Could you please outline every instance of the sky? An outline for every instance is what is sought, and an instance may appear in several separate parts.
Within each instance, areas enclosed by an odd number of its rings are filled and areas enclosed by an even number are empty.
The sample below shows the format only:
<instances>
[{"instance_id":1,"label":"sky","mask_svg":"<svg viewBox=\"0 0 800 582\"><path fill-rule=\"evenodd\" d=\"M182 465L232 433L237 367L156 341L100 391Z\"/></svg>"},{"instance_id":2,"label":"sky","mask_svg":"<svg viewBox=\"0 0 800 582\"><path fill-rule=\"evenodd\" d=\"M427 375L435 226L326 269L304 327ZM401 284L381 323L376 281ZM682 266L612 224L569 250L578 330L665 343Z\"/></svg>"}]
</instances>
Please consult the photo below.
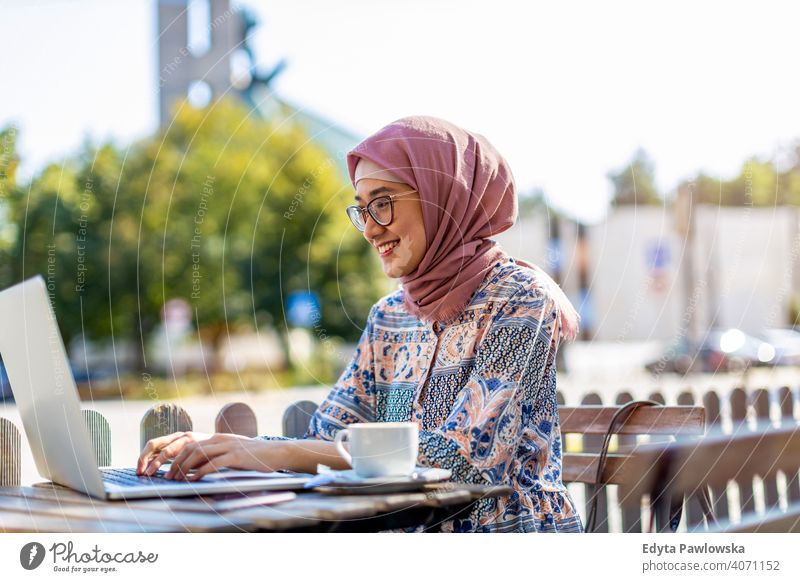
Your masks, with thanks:
<instances>
[{"instance_id":1,"label":"sky","mask_svg":"<svg viewBox=\"0 0 800 582\"><path fill-rule=\"evenodd\" d=\"M421 114L439 116L486 136L509 161L520 192L542 187L553 206L588 223L603 219L611 192L607 172L625 167L639 146L654 159L657 185L666 193L701 170L723 179L733 176L747 157L779 158L800 135L800 79L797 75L796 23L800 20L800 4L788 2L549 2L341 1L247 1L234 2L253 9L261 22L253 40L260 64L267 68L284 57L289 65L273 85L282 97L363 136L404 115ZM73 153L84 142L110 139L123 146L155 130L158 120L155 0L0 0L3 21L0 60L0 125L14 123L18 128L25 175Z\"/></svg>"}]
</instances>

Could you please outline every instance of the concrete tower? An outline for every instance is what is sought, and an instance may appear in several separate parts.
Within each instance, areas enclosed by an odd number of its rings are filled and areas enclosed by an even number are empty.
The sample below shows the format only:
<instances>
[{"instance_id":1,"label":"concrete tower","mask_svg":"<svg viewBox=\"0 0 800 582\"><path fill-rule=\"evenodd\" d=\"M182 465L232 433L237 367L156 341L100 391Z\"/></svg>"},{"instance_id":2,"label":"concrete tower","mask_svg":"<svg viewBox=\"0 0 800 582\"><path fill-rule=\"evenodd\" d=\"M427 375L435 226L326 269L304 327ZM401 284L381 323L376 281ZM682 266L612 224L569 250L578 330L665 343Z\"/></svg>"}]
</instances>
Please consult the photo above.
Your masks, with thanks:
<instances>
[{"instance_id":1,"label":"concrete tower","mask_svg":"<svg viewBox=\"0 0 800 582\"><path fill-rule=\"evenodd\" d=\"M199 106L234 90L232 86L232 59L237 50L243 50L247 24L240 13L231 9L229 0L164 0L158 0L159 109L161 125L169 124L174 103L188 97Z\"/></svg>"}]
</instances>

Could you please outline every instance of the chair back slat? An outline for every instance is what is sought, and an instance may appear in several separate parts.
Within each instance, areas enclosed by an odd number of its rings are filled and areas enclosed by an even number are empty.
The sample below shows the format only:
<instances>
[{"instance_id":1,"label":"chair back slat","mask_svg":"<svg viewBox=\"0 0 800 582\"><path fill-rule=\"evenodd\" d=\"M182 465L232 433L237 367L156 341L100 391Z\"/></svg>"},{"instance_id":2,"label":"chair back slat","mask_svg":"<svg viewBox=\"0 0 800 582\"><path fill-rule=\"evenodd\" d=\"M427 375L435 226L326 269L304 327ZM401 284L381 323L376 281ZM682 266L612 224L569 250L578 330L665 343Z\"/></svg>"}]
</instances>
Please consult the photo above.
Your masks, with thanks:
<instances>
[{"instance_id":1,"label":"chair back slat","mask_svg":"<svg viewBox=\"0 0 800 582\"><path fill-rule=\"evenodd\" d=\"M283 436L294 438L302 438L307 432L311 418L318 408L317 404L311 401L306 400L293 403L285 410L282 421L283 429Z\"/></svg>"},{"instance_id":2,"label":"chair back slat","mask_svg":"<svg viewBox=\"0 0 800 582\"><path fill-rule=\"evenodd\" d=\"M731 419L734 424L741 424L746 422L747 418L747 392L741 387L735 387L730 393L729 400L731 415Z\"/></svg>"},{"instance_id":3,"label":"chair back slat","mask_svg":"<svg viewBox=\"0 0 800 582\"><path fill-rule=\"evenodd\" d=\"M635 476L627 472L630 467L625 466L626 454L608 453L604 474L598 482L597 477L597 470L599 459L599 455L595 453L565 453L562 459L563 464L562 481L569 483L582 483L590 486L608 484L614 485L622 483Z\"/></svg>"},{"instance_id":4,"label":"chair back slat","mask_svg":"<svg viewBox=\"0 0 800 582\"><path fill-rule=\"evenodd\" d=\"M618 432L619 435L700 435L704 433L705 419L705 409L701 406L667 406L663 407L642 407L633 412ZM562 433L581 433L587 435L604 435L618 406L605 407L596 405L582 405L578 407L560 407L559 414ZM593 436L594 442L598 439L602 444L602 436Z\"/></svg>"},{"instance_id":5,"label":"chair back slat","mask_svg":"<svg viewBox=\"0 0 800 582\"><path fill-rule=\"evenodd\" d=\"M743 481L776 471L800 467L800 426L776 429L766 432L751 432L728 435L712 434L698 441L679 441L666 445L644 446L630 456L630 464L624 469L641 472L640 478L626 485L627 492L648 493L659 485L667 484L675 491L693 494L704 484L723 486L730 480ZM705 468L698 472L698 467Z\"/></svg>"},{"instance_id":6,"label":"chair back slat","mask_svg":"<svg viewBox=\"0 0 800 582\"><path fill-rule=\"evenodd\" d=\"M718 394L713 390L706 393L703 397L703 404L706 411L707 426L709 432L718 433L722 433L722 402ZM727 484L718 487L710 486L711 501L715 516L722 519L727 519L729 515L729 507L727 489Z\"/></svg>"},{"instance_id":7,"label":"chair back slat","mask_svg":"<svg viewBox=\"0 0 800 582\"><path fill-rule=\"evenodd\" d=\"M768 390L761 388L752 393L751 400L757 424L757 429L766 429L773 426L770 411L770 396ZM766 511L779 507L779 487L777 470L767 475L762 476L763 496L763 502Z\"/></svg>"},{"instance_id":8,"label":"chair back slat","mask_svg":"<svg viewBox=\"0 0 800 582\"><path fill-rule=\"evenodd\" d=\"M732 429L734 435L750 431L747 422L747 394L743 388L737 387L729 394L729 400L731 413ZM752 479L744 478L736 480L739 491L739 500L740 510L745 513L753 512L755 508L754 493Z\"/></svg>"},{"instance_id":9,"label":"chair back slat","mask_svg":"<svg viewBox=\"0 0 800 582\"><path fill-rule=\"evenodd\" d=\"M703 509L699 499L696 497L692 497L684 501L684 513L686 526L688 531L693 531L701 529L707 526ZM677 404L683 406L693 406L695 401L694 395L691 390L684 390L677 397Z\"/></svg>"},{"instance_id":10,"label":"chair back slat","mask_svg":"<svg viewBox=\"0 0 800 582\"><path fill-rule=\"evenodd\" d=\"M256 415L250 406L241 402L226 404L218 414L215 421L215 432L235 434L250 437L254 437L258 435L258 429Z\"/></svg>"},{"instance_id":11,"label":"chair back slat","mask_svg":"<svg viewBox=\"0 0 800 582\"><path fill-rule=\"evenodd\" d=\"M787 386L783 386L778 391L778 405L780 410L781 422L785 421L790 422L795 420L795 398L791 388Z\"/></svg>"},{"instance_id":12,"label":"chair back slat","mask_svg":"<svg viewBox=\"0 0 800 582\"><path fill-rule=\"evenodd\" d=\"M624 533L642 533L641 512L642 508L631 505L620 508L622 531ZM637 441L636 435L623 435L618 436L618 443L621 448L631 448L636 445ZM619 406L623 405L634 400L633 394L626 390L619 393L615 400L615 404Z\"/></svg>"},{"instance_id":13,"label":"chair back slat","mask_svg":"<svg viewBox=\"0 0 800 582\"><path fill-rule=\"evenodd\" d=\"M786 512L775 509L767 512L763 515L749 514L736 523L728 522L723 522L708 529L710 533L800 533L800 503L789 505Z\"/></svg>"},{"instance_id":14,"label":"chair back slat","mask_svg":"<svg viewBox=\"0 0 800 582\"><path fill-rule=\"evenodd\" d=\"M790 387L786 386L780 388L778 395L779 405L781 412L780 426L790 427L796 425L795 414L795 397ZM788 504L800 502L800 473L793 471L785 474L786 482L786 495Z\"/></svg>"},{"instance_id":15,"label":"chair back slat","mask_svg":"<svg viewBox=\"0 0 800 582\"><path fill-rule=\"evenodd\" d=\"M777 470L796 471L800 464L800 425L760 431L736 432L729 434L715 433L693 442L681 441L672 444L643 447L628 457L624 470L638 473L638 479L622 484L622 503L633 503L644 493L661 505L678 495L697 496L707 484L723 487L730 482L752 482L754 477L774 474ZM788 532L800 530L800 503L789 504L787 512L775 507L768 508L760 515L743 503L740 521L732 524L729 518L720 518L708 531L744 532L753 531L777 531Z\"/></svg>"},{"instance_id":16,"label":"chair back slat","mask_svg":"<svg viewBox=\"0 0 800 582\"><path fill-rule=\"evenodd\" d=\"M608 490L601 484L595 484L593 481L585 485L585 492L586 506L584 515L588 516L593 499L597 498L597 506L595 524L595 532L609 532L608 515ZM582 442L582 453L595 453L594 458L601 449L603 441L602 432L578 431L583 433ZM597 393L589 393L582 398L580 410L586 405L602 407L602 398ZM560 412L563 432L568 433L572 415L567 412L565 420L561 415L566 410L565 406ZM566 428L563 426L566 421Z\"/></svg>"},{"instance_id":17,"label":"chair back slat","mask_svg":"<svg viewBox=\"0 0 800 582\"><path fill-rule=\"evenodd\" d=\"M96 460L99 466L103 467L112 465L112 453L111 432L109 422L102 414L97 411L89 409L84 409L81 413L92 443Z\"/></svg>"},{"instance_id":18,"label":"chair back slat","mask_svg":"<svg viewBox=\"0 0 800 582\"><path fill-rule=\"evenodd\" d=\"M722 421L721 412L721 400L718 394L713 389L704 394L702 401L706 416L706 424L709 431L717 430Z\"/></svg>"},{"instance_id":19,"label":"chair back slat","mask_svg":"<svg viewBox=\"0 0 800 582\"><path fill-rule=\"evenodd\" d=\"M9 420L4 418L0 418L0 487L17 487L21 485L21 437L19 429Z\"/></svg>"},{"instance_id":20,"label":"chair back slat","mask_svg":"<svg viewBox=\"0 0 800 582\"><path fill-rule=\"evenodd\" d=\"M682 433L672 433L669 435L658 434L652 433L649 439L649 442L668 442L672 441L671 436L680 434ZM652 401L656 402L663 406L666 404L666 400L662 392L658 391L653 391L648 395L648 399Z\"/></svg>"},{"instance_id":21,"label":"chair back slat","mask_svg":"<svg viewBox=\"0 0 800 582\"><path fill-rule=\"evenodd\" d=\"M172 403L161 403L153 406L144 414L140 424L140 443L141 449L151 439L177 432L191 431L193 427L192 421L188 413L179 405Z\"/></svg>"}]
</instances>

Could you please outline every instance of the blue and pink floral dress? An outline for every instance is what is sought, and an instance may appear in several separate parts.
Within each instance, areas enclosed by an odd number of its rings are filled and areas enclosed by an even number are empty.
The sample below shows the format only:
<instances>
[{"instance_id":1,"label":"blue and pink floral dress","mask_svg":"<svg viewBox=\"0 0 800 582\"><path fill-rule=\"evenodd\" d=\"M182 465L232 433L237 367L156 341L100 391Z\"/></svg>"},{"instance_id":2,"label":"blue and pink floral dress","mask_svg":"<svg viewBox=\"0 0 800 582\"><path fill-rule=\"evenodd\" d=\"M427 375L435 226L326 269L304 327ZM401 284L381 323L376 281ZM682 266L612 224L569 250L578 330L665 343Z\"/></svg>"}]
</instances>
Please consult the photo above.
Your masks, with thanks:
<instances>
[{"instance_id":1,"label":"blue and pink floral dress","mask_svg":"<svg viewBox=\"0 0 800 582\"><path fill-rule=\"evenodd\" d=\"M352 422L414 421L420 428L419 464L450 469L455 481L477 484L508 485L515 491L508 497L479 500L468 517L450 520L441 527L445 531L513 532L578 532L583 530L576 508L561 479L562 444L556 395L556 353L559 341L558 310L543 276L509 258L495 264L461 315L447 324L421 322L404 309L402 288L374 304L351 363L312 417L306 438L332 440L336 432Z\"/></svg>"}]
</instances>

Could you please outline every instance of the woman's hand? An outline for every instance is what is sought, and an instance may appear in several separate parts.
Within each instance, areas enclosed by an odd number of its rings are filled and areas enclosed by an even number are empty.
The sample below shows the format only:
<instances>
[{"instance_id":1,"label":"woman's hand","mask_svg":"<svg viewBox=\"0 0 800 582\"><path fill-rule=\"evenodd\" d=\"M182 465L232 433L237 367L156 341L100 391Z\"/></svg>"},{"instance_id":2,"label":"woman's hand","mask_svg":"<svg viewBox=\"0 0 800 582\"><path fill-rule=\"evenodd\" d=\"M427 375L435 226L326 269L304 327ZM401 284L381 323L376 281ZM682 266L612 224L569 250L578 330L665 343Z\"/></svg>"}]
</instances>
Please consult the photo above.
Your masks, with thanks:
<instances>
[{"instance_id":1,"label":"woman's hand","mask_svg":"<svg viewBox=\"0 0 800 582\"><path fill-rule=\"evenodd\" d=\"M205 475L226 468L270 472L275 470L269 453L275 448L273 443L238 435L218 433L205 440L188 442L172 461L172 466L166 475L167 479L188 480L196 480L201 478Z\"/></svg>"},{"instance_id":2,"label":"woman's hand","mask_svg":"<svg viewBox=\"0 0 800 582\"><path fill-rule=\"evenodd\" d=\"M349 465L338 453L333 442L314 439L302 440L264 440L223 433L213 434L190 432L179 432L149 441L143 449L137 465L137 474L153 475L161 465L172 460L172 467L165 477L170 478L194 480L224 467L238 469L264 471L286 470L303 473L315 473L320 463L337 470L349 469Z\"/></svg>"},{"instance_id":3,"label":"woman's hand","mask_svg":"<svg viewBox=\"0 0 800 582\"><path fill-rule=\"evenodd\" d=\"M165 476L169 479L184 480L196 480L207 474L225 467L229 468L266 471L274 470L268 461L270 446L269 442L231 434L210 434L191 432L181 432L150 440L144 448L138 461L137 474L153 475L161 465L171 460L173 464Z\"/></svg>"},{"instance_id":4,"label":"woman's hand","mask_svg":"<svg viewBox=\"0 0 800 582\"><path fill-rule=\"evenodd\" d=\"M141 451L137 466L137 474L150 476L154 474L159 468L163 464L174 458L182 450L184 446L190 442L196 442L200 440L206 440L213 435L195 432L177 432L167 435L149 440Z\"/></svg>"}]
</instances>

